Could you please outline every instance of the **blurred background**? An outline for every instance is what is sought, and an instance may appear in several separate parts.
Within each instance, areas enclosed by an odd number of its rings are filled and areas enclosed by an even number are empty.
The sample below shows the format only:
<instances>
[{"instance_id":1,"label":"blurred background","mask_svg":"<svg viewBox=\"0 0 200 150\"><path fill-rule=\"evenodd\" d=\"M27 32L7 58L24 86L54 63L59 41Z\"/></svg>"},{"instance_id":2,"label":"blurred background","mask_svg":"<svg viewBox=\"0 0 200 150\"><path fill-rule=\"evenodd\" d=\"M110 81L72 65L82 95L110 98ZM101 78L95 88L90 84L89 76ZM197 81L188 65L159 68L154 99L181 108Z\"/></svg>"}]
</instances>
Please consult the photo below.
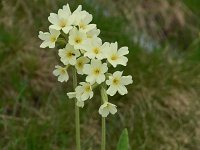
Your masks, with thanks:
<instances>
[{"instance_id":1,"label":"blurred background","mask_svg":"<svg viewBox=\"0 0 200 150\"><path fill-rule=\"evenodd\" d=\"M120 133L123 128L127 128L129 132L130 144L131 150L200 150L200 33L200 0L194 0L94 0L21 0L0 0L0 138L0 150L75 150L74 104L73 100L67 100L66 92L72 90L70 81L61 85L52 74L55 65L59 63L56 49L39 49L41 42L37 37L39 31L47 31L49 24L47 19L50 12L55 12L65 4L69 3L73 11L81 3L84 9L88 11L94 15L93 23L96 23L101 32L100 37L105 41L113 42L118 41L120 46L128 46L130 53L128 66L124 68L120 67L117 69L125 69L125 74L131 74L134 79L134 83L128 87L129 93L125 96L117 95L109 100L118 106L118 114L108 117L107 122L107 150L115 150ZM96 150L100 149L101 130L101 121L98 112L100 101L99 93L97 90L96 97L87 102L86 106L81 111L81 134L83 150Z\"/></svg>"}]
</instances>

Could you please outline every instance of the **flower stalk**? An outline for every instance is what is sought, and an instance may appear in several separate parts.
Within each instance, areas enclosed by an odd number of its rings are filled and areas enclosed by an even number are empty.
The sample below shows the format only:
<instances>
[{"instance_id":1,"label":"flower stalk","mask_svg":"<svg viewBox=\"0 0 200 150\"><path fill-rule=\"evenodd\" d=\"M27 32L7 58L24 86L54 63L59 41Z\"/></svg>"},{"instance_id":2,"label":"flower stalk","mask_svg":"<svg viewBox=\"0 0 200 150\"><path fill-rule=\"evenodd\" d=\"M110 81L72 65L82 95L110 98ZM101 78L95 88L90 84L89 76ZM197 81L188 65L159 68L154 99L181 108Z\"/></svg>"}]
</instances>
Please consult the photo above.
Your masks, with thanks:
<instances>
[{"instance_id":1,"label":"flower stalk","mask_svg":"<svg viewBox=\"0 0 200 150\"><path fill-rule=\"evenodd\" d=\"M101 143L101 150L106 150L106 118L102 116L102 128ZM105 104L103 103L108 102L108 97L104 86L102 84L101 88L101 92L102 104Z\"/></svg>"},{"instance_id":2,"label":"flower stalk","mask_svg":"<svg viewBox=\"0 0 200 150\"><path fill-rule=\"evenodd\" d=\"M80 135L80 121L79 108L76 104L77 100L75 97L75 120L76 130L75 128L76 136L76 142L77 150L81 150ZM77 69L73 68L73 85L74 91L77 86L77 77L76 70Z\"/></svg>"},{"instance_id":3,"label":"flower stalk","mask_svg":"<svg viewBox=\"0 0 200 150\"><path fill-rule=\"evenodd\" d=\"M104 117L102 117L102 131L101 144L101 150L106 150L106 118Z\"/></svg>"}]
</instances>

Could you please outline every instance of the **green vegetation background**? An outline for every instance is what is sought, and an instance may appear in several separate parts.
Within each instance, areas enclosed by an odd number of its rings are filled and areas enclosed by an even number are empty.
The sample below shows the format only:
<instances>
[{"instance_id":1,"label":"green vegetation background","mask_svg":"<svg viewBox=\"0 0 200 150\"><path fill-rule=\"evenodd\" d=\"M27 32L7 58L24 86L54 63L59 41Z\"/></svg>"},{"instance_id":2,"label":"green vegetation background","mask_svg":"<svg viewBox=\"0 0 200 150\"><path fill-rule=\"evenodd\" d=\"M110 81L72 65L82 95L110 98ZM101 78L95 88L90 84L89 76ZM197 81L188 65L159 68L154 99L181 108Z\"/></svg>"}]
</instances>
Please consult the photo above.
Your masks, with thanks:
<instances>
[{"instance_id":1,"label":"green vegetation background","mask_svg":"<svg viewBox=\"0 0 200 150\"><path fill-rule=\"evenodd\" d=\"M109 100L118 106L118 114L107 117L107 150L115 150L121 132L124 128L128 129L130 141L130 150L196 150L200 149L200 53L200 40L198 36L189 39L189 45L185 48L182 48L187 41L175 42L181 40L176 38L150 52L138 44L133 42L133 35L129 28L129 23L123 15L119 16L106 14L108 10L99 3L88 1L70 1L72 8L76 8L79 4L83 4L83 8L94 15L94 21L101 30L101 38L105 41L118 41L120 46L128 45L130 52L128 65L125 69L125 74L132 74L134 79L134 84L128 87L129 94L124 97L117 95ZM66 95L67 91L71 91L71 81L61 85L52 74L55 64L59 63L59 59L56 50L44 49L39 49L40 41L37 37L39 30L46 31L49 25L47 18L50 12L55 11L68 1L57 1L38 0L30 1L27 0L11 1L4 0L0 2L0 115L0 149L5 150L71 150L75 149L74 104L73 100L68 100ZM81 139L83 150L96 150L100 149L100 139L101 135L100 118L98 111L100 104L100 98L96 90L96 97L89 101L81 111ZM199 0L184 0L186 6L190 8L197 19L200 19L200 4ZM180 49L174 49L170 46L170 42L175 43Z\"/></svg>"}]
</instances>

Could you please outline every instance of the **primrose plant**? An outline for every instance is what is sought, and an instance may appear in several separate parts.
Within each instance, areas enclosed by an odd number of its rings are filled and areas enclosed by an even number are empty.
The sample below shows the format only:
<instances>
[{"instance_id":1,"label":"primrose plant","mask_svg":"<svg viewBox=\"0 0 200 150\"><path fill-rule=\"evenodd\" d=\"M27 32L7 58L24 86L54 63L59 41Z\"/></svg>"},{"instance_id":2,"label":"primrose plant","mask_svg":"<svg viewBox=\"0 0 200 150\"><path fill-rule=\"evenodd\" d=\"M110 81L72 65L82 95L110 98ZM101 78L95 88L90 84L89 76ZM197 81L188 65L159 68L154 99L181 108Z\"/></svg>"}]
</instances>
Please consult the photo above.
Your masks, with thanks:
<instances>
[{"instance_id":1,"label":"primrose plant","mask_svg":"<svg viewBox=\"0 0 200 150\"><path fill-rule=\"evenodd\" d=\"M68 97L75 100L75 113L76 135L76 142L77 150L81 150L80 137L80 129L79 108L84 107L86 101L88 101L94 97L94 89L99 88L101 95L102 100L101 105L98 111L102 118L102 136L101 149L105 150L106 144L106 123L105 118L110 114L114 115L117 111L117 106L111 103L108 99L108 95L113 96L117 93L124 95L128 93L126 86L132 83L132 76L123 76L123 71L119 71L117 70L113 73L109 73L109 68L115 68L119 65L126 66L128 61L126 56L129 52L128 47L124 47L118 48L118 43L116 42L112 43L104 42L99 38L100 31L95 24L91 23L93 16L86 11L82 10L82 6L80 4L75 11L71 11L68 4L64 5L62 9L59 9L57 13L50 13L48 19L51 24L49 27L49 32L44 32L40 31L38 37L43 41L40 47L45 48L47 47L52 48L59 47L58 53L62 65L56 65L53 74L58 77L58 82L67 82L69 78L68 72L71 67L73 78L73 88L74 88L72 92L67 93ZM82 76L83 81L77 82L77 76Z\"/></svg>"}]
</instances>

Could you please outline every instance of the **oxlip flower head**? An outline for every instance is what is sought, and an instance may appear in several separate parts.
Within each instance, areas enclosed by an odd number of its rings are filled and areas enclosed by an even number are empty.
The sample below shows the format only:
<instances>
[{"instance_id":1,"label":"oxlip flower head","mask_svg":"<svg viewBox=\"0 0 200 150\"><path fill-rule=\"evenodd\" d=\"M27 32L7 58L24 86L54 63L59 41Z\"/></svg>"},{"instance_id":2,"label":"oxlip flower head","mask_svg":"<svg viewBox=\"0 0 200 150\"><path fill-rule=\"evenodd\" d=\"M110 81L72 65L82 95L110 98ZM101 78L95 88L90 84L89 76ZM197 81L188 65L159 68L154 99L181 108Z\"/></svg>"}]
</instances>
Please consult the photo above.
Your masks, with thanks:
<instances>
[{"instance_id":1,"label":"oxlip flower head","mask_svg":"<svg viewBox=\"0 0 200 150\"><path fill-rule=\"evenodd\" d=\"M53 72L54 75L57 76L58 76L58 80L59 82L63 82L66 81L67 82L69 78L69 76L67 70L67 65L66 67L62 67L58 65L56 65L55 68L56 68Z\"/></svg>"},{"instance_id":2,"label":"oxlip flower head","mask_svg":"<svg viewBox=\"0 0 200 150\"><path fill-rule=\"evenodd\" d=\"M107 117L109 114L110 113L114 115L117 111L117 107L116 109L117 106L113 104L108 102L104 102L104 104L100 106L99 110L99 114L103 117Z\"/></svg>"},{"instance_id":3,"label":"oxlip flower head","mask_svg":"<svg viewBox=\"0 0 200 150\"><path fill-rule=\"evenodd\" d=\"M115 71L112 75L107 68L112 66L116 69L117 65L127 66L128 59L125 55L129 54L128 47L122 47L118 49L118 42L112 43L104 42L98 37L101 31L97 28L97 24L91 24L93 17L91 14L84 10L82 10L82 6L80 4L75 11L71 11L68 4L62 7L62 9L59 9L57 13L50 13L48 19L50 23L49 32L44 32L40 31L38 36L42 41L41 48L47 48L45 47L54 48L55 45L62 48L58 50L58 54L60 58L60 60L64 66L56 65L53 74L57 77L59 82L67 82L69 79L68 71L68 67L73 68L73 92L66 93L71 100L73 97L78 107L83 107L86 100L92 99L94 94L93 90L98 86L100 86L100 91L102 99L103 104L99 107L99 114L103 117L107 117L110 113L114 115L117 111L117 106L109 102L108 101L108 95L113 96L117 93L123 95L128 93L126 86L133 83L132 76L122 76L123 72L121 71ZM77 74L81 75L80 80L84 81L77 83ZM77 111L80 109L74 109Z\"/></svg>"},{"instance_id":4,"label":"oxlip flower head","mask_svg":"<svg viewBox=\"0 0 200 150\"><path fill-rule=\"evenodd\" d=\"M123 56L126 55L129 53L128 48L129 47L123 47L118 50L118 44L116 41L115 43L111 43L109 48L106 48L104 51L106 57L109 63L114 67L115 67L119 64L125 66L126 66L128 61L127 57Z\"/></svg>"},{"instance_id":5,"label":"oxlip flower head","mask_svg":"<svg viewBox=\"0 0 200 150\"><path fill-rule=\"evenodd\" d=\"M108 68L106 63L101 64L103 63L99 60L93 60L95 59L91 60L91 64L85 64L83 69L83 73L87 75L86 80L88 82L92 84L94 84L96 82L99 84L105 81L105 73L107 72Z\"/></svg>"},{"instance_id":6,"label":"oxlip flower head","mask_svg":"<svg viewBox=\"0 0 200 150\"><path fill-rule=\"evenodd\" d=\"M54 29L49 28L49 31L51 32L44 32L40 31L38 37L42 40L43 40L42 44L39 46L42 48L47 48L45 47L54 48L55 46L56 41L60 34L60 31L58 31Z\"/></svg>"},{"instance_id":7,"label":"oxlip flower head","mask_svg":"<svg viewBox=\"0 0 200 150\"><path fill-rule=\"evenodd\" d=\"M122 76L122 73L124 72L116 71L113 75L109 76L109 78L106 82L107 85L109 85L109 87L107 91L107 94L111 96L115 95L117 91L120 95L122 95L127 94L128 92L126 87L124 86L127 85L131 84L133 83L132 76L128 75L130 76Z\"/></svg>"},{"instance_id":8,"label":"oxlip flower head","mask_svg":"<svg viewBox=\"0 0 200 150\"><path fill-rule=\"evenodd\" d=\"M68 43L64 49L60 49L58 54L60 57L61 62L65 65L71 64L69 65L75 65L76 63L76 58L80 56L80 54L79 50L73 49L75 48L71 45L69 44Z\"/></svg>"}]
</instances>

